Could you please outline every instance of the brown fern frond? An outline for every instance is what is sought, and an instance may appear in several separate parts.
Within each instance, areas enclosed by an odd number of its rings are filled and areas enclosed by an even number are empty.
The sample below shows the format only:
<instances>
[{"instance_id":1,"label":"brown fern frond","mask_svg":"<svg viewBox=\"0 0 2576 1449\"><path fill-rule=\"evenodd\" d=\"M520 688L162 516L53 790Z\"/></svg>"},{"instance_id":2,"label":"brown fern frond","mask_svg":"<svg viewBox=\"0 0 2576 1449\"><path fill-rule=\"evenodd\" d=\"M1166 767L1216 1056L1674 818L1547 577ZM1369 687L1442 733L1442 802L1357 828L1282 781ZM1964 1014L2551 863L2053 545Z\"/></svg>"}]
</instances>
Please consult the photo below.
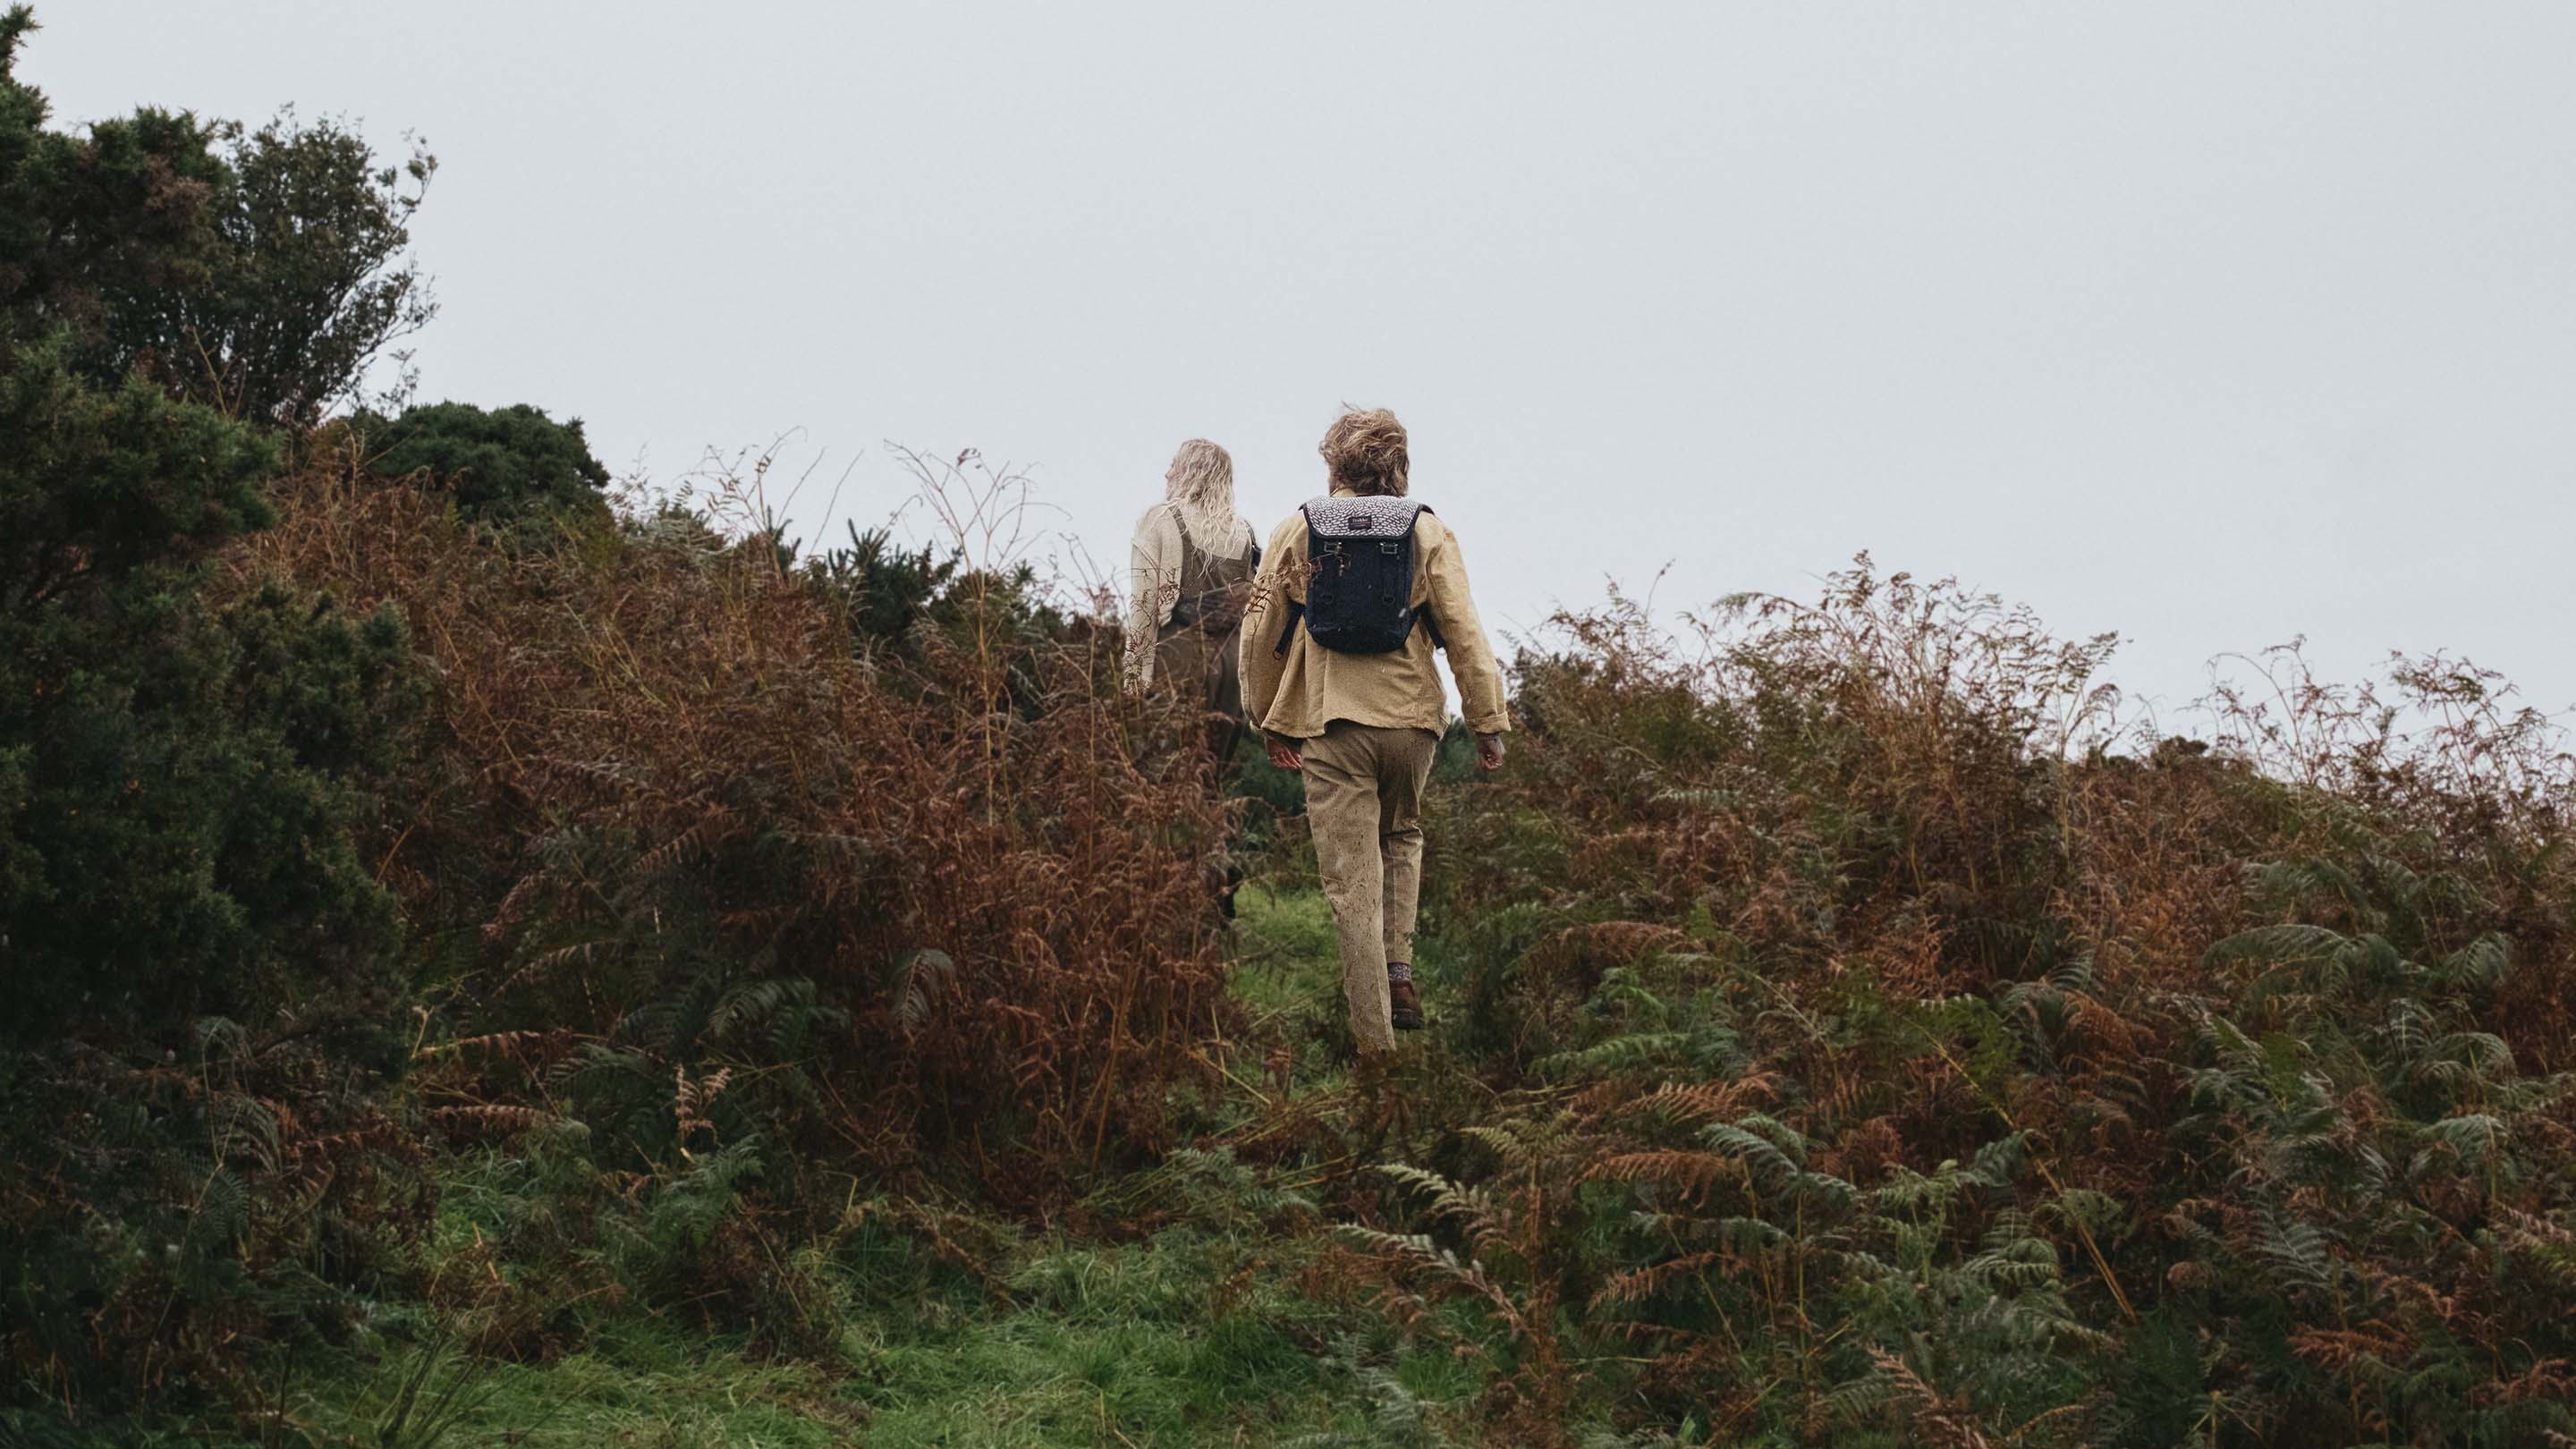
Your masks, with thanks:
<instances>
[{"instance_id":1,"label":"brown fern frond","mask_svg":"<svg viewBox=\"0 0 2576 1449\"><path fill-rule=\"evenodd\" d=\"M1737 1159L1703 1152L1678 1149L1660 1149L1612 1155L1594 1162L1578 1175L1578 1182L1600 1181L1646 1183L1680 1190L1694 1198L1704 1197L1722 1179L1742 1179L1745 1170Z\"/></svg>"},{"instance_id":2,"label":"brown fern frond","mask_svg":"<svg viewBox=\"0 0 2576 1449\"><path fill-rule=\"evenodd\" d=\"M636 859L636 868L643 873L650 874L670 867L686 856L703 856L727 833L726 827L732 822L732 812L719 805L660 846L644 853Z\"/></svg>"},{"instance_id":3,"label":"brown fern frond","mask_svg":"<svg viewBox=\"0 0 2576 1449\"><path fill-rule=\"evenodd\" d=\"M2358 1365L2371 1364L2390 1368L2403 1363L2412 1355L2408 1337L2384 1321L2375 1320L2347 1329L2312 1326L2295 1329L2289 1336L2289 1347L2300 1358L2338 1376L2352 1375Z\"/></svg>"},{"instance_id":4,"label":"brown fern frond","mask_svg":"<svg viewBox=\"0 0 2576 1449\"><path fill-rule=\"evenodd\" d=\"M579 1034L561 1028L551 1029L516 1029L485 1033L441 1043L425 1044L415 1054L421 1057L488 1054L517 1058L535 1047L563 1043L577 1038Z\"/></svg>"},{"instance_id":5,"label":"brown fern frond","mask_svg":"<svg viewBox=\"0 0 2576 1449\"><path fill-rule=\"evenodd\" d=\"M1702 1251L1614 1275L1593 1295L1589 1305L1595 1309L1632 1304L1661 1295L1677 1282L1690 1277L1718 1260L1721 1255L1712 1251Z\"/></svg>"},{"instance_id":6,"label":"brown fern frond","mask_svg":"<svg viewBox=\"0 0 2576 1449\"><path fill-rule=\"evenodd\" d=\"M694 1130L713 1131L713 1123L704 1114L707 1107L724 1092L731 1079L732 1069L726 1066L692 1081L685 1065L674 1067L673 1115L678 1136L685 1141Z\"/></svg>"},{"instance_id":7,"label":"brown fern frond","mask_svg":"<svg viewBox=\"0 0 2576 1449\"><path fill-rule=\"evenodd\" d=\"M1566 947L1590 951L1618 960L1632 960L1656 951L1686 950L1695 948L1697 944L1687 932L1665 924L1641 921L1608 921L1568 927L1557 935L1557 941Z\"/></svg>"},{"instance_id":8,"label":"brown fern frond","mask_svg":"<svg viewBox=\"0 0 2576 1449\"><path fill-rule=\"evenodd\" d=\"M1972 1408L1963 1399L1939 1393L1896 1354L1873 1345L1868 1354L1890 1386L1892 1403L1901 1407L1918 1442L1939 1449L1993 1449Z\"/></svg>"},{"instance_id":9,"label":"brown fern frond","mask_svg":"<svg viewBox=\"0 0 2576 1449\"><path fill-rule=\"evenodd\" d=\"M431 1121L442 1125L487 1128L506 1134L521 1133L547 1124L554 1120L551 1114L535 1107L509 1104L478 1103L435 1107L424 1114Z\"/></svg>"},{"instance_id":10,"label":"brown fern frond","mask_svg":"<svg viewBox=\"0 0 2576 1449\"><path fill-rule=\"evenodd\" d=\"M518 920L543 878L542 872L530 872L514 882L481 928L486 939L496 940L507 934Z\"/></svg>"},{"instance_id":11,"label":"brown fern frond","mask_svg":"<svg viewBox=\"0 0 2576 1449\"><path fill-rule=\"evenodd\" d=\"M2536 1360L2521 1374L2480 1386L2471 1399L2482 1406L2531 1402L2564 1404L2576 1401L2576 1359L2554 1357Z\"/></svg>"},{"instance_id":12,"label":"brown fern frond","mask_svg":"<svg viewBox=\"0 0 2576 1449\"><path fill-rule=\"evenodd\" d=\"M1666 1082L1645 1095L1629 1099L1615 1109L1617 1115L1657 1114L1679 1123L1735 1119L1773 1099L1779 1079L1775 1073L1756 1070L1727 1083L1685 1084Z\"/></svg>"}]
</instances>

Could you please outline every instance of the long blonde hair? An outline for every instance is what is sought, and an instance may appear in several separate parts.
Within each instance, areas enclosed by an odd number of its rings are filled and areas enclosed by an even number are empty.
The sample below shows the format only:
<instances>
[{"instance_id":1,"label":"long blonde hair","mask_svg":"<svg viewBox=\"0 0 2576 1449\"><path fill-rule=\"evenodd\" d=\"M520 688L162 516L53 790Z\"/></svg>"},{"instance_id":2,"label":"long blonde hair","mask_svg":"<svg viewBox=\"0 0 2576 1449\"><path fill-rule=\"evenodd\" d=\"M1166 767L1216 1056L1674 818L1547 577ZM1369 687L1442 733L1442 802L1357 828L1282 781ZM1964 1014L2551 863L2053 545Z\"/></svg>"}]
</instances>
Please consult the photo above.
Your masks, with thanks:
<instances>
[{"instance_id":1,"label":"long blonde hair","mask_svg":"<svg viewBox=\"0 0 2576 1449\"><path fill-rule=\"evenodd\" d=\"M1193 438L1183 443L1175 453L1166 499L1175 506L1188 537L1206 552L1227 552L1238 526L1231 457L1223 447L1207 439Z\"/></svg>"}]
</instances>

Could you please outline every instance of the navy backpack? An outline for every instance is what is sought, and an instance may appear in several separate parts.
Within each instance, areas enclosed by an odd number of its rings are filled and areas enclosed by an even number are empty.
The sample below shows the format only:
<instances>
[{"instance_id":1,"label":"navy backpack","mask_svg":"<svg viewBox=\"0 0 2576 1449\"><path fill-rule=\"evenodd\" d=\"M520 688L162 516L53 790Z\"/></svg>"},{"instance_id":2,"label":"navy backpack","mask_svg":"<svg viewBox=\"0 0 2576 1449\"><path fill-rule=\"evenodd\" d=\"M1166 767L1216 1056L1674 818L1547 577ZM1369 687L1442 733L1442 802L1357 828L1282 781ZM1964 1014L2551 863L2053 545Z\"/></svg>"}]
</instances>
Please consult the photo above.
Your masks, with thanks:
<instances>
[{"instance_id":1,"label":"navy backpack","mask_svg":"<svg viewBox=\"0 0 2576 1449\"><path fill-rule=\"evenodd\" d=\"M1428 614L1411 606L1416 563L1415 522L1427 506L1401 498L1332 496L1314 499L1302 506L1308 529L1309 574L1304 605L1293 603L1275 651L1284 655L1301 618L1315 643L1336 652L1377 655L1403 649L1417 625L1429 630L1435 647L1446 647Z\"/></svg>"}]
</instances>

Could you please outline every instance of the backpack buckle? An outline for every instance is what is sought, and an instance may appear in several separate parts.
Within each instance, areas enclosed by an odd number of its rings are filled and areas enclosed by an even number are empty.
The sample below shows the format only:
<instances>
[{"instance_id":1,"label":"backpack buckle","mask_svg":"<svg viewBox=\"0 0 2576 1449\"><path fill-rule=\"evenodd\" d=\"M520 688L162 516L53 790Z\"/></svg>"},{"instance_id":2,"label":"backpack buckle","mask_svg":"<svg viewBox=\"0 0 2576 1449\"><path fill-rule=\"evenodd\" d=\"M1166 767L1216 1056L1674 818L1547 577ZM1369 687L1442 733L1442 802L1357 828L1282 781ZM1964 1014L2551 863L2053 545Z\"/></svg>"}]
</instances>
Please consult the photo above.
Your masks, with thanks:
<instances>
[{"instance_id":1,"label":"backpack buckle","mask_svg":"<svg viewBox=\"0 0 2576 1449\"><path fill-rule=\"evenodd\" d=\"M1393 541L1384 541L1379 543L1378 548L1382 554L1392 556L1401 553L1401 545Z\"/></svg>"}]
</instances>

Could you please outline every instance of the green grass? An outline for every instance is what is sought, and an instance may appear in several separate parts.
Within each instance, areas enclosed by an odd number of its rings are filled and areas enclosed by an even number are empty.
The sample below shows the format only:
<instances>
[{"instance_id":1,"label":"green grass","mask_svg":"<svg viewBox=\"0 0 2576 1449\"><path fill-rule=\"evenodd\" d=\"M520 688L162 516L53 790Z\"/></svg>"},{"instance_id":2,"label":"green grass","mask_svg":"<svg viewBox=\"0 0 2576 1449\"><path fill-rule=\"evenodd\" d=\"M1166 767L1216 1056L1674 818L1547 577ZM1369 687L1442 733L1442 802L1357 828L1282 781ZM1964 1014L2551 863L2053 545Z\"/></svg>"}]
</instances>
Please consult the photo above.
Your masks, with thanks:
<instances>
[{"instance_id":1,"label":"green grass","mask_svg":"<svg viewBox=\"0 0 2576 1449\"><path fill-rule=\"evenodd\" d=\"M1320 1008L1338 1009L1342 1001L1337 946L1328 903L1315 889L1285 889L1265 884L1247 884L1237 893L1233 935L1238 963L1230 987L1255 1015L1257 1025L1279 1018L1309 1017Z\"/></svg>"},{"instance_id":2,"label":"green grass","mask_svg":"<svg viewBox=\"0 0 2576 1449\"><path fill-rule=\"evenodd\" d=\"M844 1263L857 1292L845 1325L841 1364L829 1367L759 1356L737 1339L696 1334L662 1318L630 1317L608 1323L587 1350L546 1365L484 1365L459 1401L471 1406L422 1449L773 1446L783 1449L856 1443L893 1449L1102 1449L1281 1444L1303 1438L1378 1444L1388 1404L1415 1415L1426 1401L1465 1401L1477 1380L1448 1353L1413 1351L1374 1316L1327 1308L1298 1291L1295 1271L1314 1250L1311 1242L1177 1227L1142 1243L1108 1245L1058 1238L1030 1251L994 1295L892 1236L858 1242ZM290 1444L378 1443L377 1427L417 1358L397 1354L370 1377L348 1376L292 1395ZM457 1370L443 1362L428 1381L432 1395Z\"/></svg>"},{"instance_id":3,"label":"green grass","mask_svg":"<svg viewBox=\"0 0 2576 1449\"><path fill-rule=\"evenodd\" d=\"M1112 1247L1068 1242L1031 1259L1009 1281L1013 1307L970 1315L948 1327L915 1326L869 1348L843 1390L871 1410L870 1445L1036 1449L1040 1446L1271 1444L1287 1435L1358 1426L1350 1375L1319 1349L1363 1329L1296 1295L1280 1263L1262 1252L1287 1246L1181 1228L1146 1243Z\"/></svg>"},{"instance_id":4,"label":"green grass","mask_svg":"<svg viewBox=\"0 0 2576 1449\"><path fill-rule=\"evenodd\" d=\"M1279 1034L1297 1049L1294 1078L1301 1090L1340 1086L1348 1075L1348 1034L1342 974L1329 904L1312 884L1247 884L1238 894L1233 936L1237 962L1229 987L1251 1012L1255 1036ZM1466 974L1449 949L1426 933L1417 937L1414 969L1432 1030L1408 1039L1403 1058L1420 1057L1431 1042L1447 1043L1450 1031L1462 1020Z\"/></svg>"},{"instance_id":5,"label":"green grass","mask_svg":"<svg viewBox=\"0 0 2576 1449\"><path fill-rule=\"evenodd\" d=\"M534 1449L693 1449L755 1444L776 1449L813 1449L852 1442L859 1417L837 1399L833 1376L814 1366L747 1355L738 1344L690 1335L665 1322L637 1317L608 1325L587 1350L548 1364L493 1363L479 1366L457 1401L465 1411L442 1424L417 1413L410 1424L409 1449L448 1449L508 1445ZM379 1444L379 1429L418 1358L398 1354L369 1376L324 1381L302 1396L289 1395L291 1424L277 1442ZM422 1396L432 1398L459 1370L450 1362L438 1365Z\"/></svg>"},{"instance_id":6,"label":"green grass","mask_svg":"<svg viewBox=\"0 0 2576 1449\"><path fill-rule=\"evenodd\" d=\"M1292 1051L1292 1092L1330 1092L1345 1086L1351 1066L1338 948L1328 904L1316 889L1249 883L1237 894L1237 914L1232 933L1237 962L1229 987L1250 1013L1253 1039L1284 1039Z\"/></svg>"},{"instance_id":7,"label":"green grass","mask_svg":"<svg viewBox=\"0 0 2576 1449\"><path fill-rule=\"evenodd\" d=\"M1173 1223L1141 1241L1104 1242L993 1226L994 1261L980 1277L943 1262L903 1227L871 1216L830 1244L829 1265L844 1298L836 1363L777 1358L736 1337L697 1332L677 1315L615 1314L598 1324L583 1351L546 1363L476 1365L451 1418L414 1422L400 1449L589 1449L860 1445L877 1449L1150 1449L1224 1445L1435 1445L1449 1442L1433 1426L1462 1416L1484 1372L1442 1348L1416 1348L1373 1310L1325 1304L1301 1288L1300 1274L1323 1249L1309 1209L1263 1174L1219 1153L1182 1151L1161 1167L1106 1186L1088 1205L1093 1220ZM1292 1093L1337 1090L1349 1069L1337 1045L1342 1001L1329 909L1314 889L1248 887L1237 902L1235 989L1254 1019L1254 1041L1286 1039L1296 1050ZM288 1419L235 1442L328 1445L385 1443L379 1427L420 1356L396 1351L375 1368L288 1389ZM438 1243L451 1250L488 1237L554 1186L544 1156L461 1161L445 1195ZM431 1399L458 1369L441 1361L422 1396Z\"/></svg>"}]
</instances>

